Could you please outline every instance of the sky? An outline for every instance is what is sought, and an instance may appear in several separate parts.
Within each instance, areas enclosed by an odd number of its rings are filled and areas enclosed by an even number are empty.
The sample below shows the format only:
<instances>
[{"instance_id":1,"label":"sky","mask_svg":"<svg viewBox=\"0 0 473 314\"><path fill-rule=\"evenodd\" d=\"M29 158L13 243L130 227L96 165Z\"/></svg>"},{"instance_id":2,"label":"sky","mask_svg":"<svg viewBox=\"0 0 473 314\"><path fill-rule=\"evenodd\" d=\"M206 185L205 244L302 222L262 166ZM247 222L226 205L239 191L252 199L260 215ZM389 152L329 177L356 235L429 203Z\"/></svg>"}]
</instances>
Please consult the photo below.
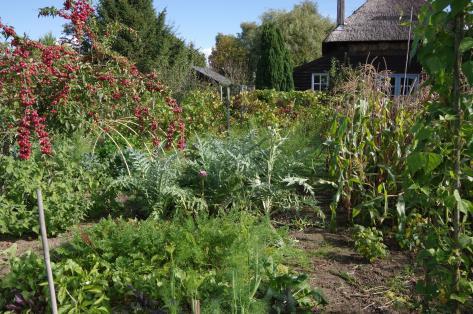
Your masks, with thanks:
<instances>
[{"instance_id":1,"label":"sky","mask_svg":"<svg viewBox=\"0 0 473 314\"><path fill-rule=\"evenodd\" d=\"M263 12L269 9L278 9L289 10L302 0L154 0L154 5L157 11L167 9L167 23L172 25L176 33L187 42L191 42L204 53L208 55L215 42L216 33L233 34L240 32L240 22L258 21ZM0 18L4 24L13 26L19 34L25 33L31 38L36 39L51 31L57 38L61 35L63 18L38 17L38 8L50 6L61 7L64 0L0 0ZM334 20L336 19L336 12L337 0L317 0L319 11L323 16L327 16ZM346 14L349 15L365 1L363 0L346 0Z\"/></svg>"}]
</instances>

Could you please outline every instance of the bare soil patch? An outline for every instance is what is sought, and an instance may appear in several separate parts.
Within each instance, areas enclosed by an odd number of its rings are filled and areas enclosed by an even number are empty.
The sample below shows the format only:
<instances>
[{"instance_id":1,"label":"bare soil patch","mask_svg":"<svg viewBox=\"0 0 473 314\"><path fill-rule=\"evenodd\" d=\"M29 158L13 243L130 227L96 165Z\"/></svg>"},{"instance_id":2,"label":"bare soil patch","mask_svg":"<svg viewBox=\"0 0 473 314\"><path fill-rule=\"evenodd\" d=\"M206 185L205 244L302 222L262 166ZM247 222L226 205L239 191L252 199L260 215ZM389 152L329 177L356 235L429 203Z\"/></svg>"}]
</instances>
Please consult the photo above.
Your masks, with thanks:
<instances>
[{"instance_id":1,"label":"bare soil patch","mask_svg":"<svg viewBox=\"0 0 473 314\"><path fill-rule=\"evenodd\" d=\"M292 232L292 236L298 241L298 245L310 255L310 268L303 270L310 273L311 285L322 289L329 303L323 313L416 313L412 297L416 279L412 272L413 266L412 258L404 252L391 251L386 259L377 261L371 264L355 252L353 248L353 242L348 235L331 233L324 230L314 228L303 232Z\"/></svg>"},{"instance_id":2,"label":"bare soil patch","mask_svg":"<svg viewBox=\"0 0 473 314\"><path fill-rule=\"evenodd\" d=\"M43 251L40 237L38 236L36 237L31 236L20 239L16 238L12 238L0 237L0 278L10 271L9 270L8 256L6 253L6 251L16 244L16 256L20 256L24 254L29 251L31 251L39 255L43 255ZM68 242L72 237L72 231L68 231L61 235L48 237L48 241L50 250L52 250ZM78 229L86 228L93 225L93 223L83 223L75 227L71 228L71 230L74 228L80 228Z\"/></svg>"}]
</instances>

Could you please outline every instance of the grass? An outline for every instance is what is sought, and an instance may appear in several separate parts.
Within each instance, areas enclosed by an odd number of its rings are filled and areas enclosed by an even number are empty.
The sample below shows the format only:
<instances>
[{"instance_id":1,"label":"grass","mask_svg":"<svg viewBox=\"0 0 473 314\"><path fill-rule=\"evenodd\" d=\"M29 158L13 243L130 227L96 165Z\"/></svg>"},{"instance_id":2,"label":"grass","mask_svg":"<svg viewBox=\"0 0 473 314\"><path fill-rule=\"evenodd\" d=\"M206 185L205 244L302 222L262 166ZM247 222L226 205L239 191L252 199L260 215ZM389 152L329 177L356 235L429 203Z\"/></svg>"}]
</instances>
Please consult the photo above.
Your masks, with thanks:
<instances>
[{"instance_id":1,"label":"grass","mask_svg":"<svg viewBox=\"0 0 473 314\"><path fill-rule=\"evenodd\" d=\"M309 251L308 254L312 257L316 257L320 258L329 259L331 255L339 253L343 251L343 249L339 247L334 246L328 242L327 241L323 241L317 249Z\"/></svg>"},{"instance_id":2,"label":"grass","mask_svg":"<svg viewBox=\"0 0 473 314\"><path fill-rule=\"evenodd\" d=\"M394 307L400 310L414 310L418 307L418 302L413 295L413 287L416 280L416 276L414 270L412 266L407 266L403 271L394 277L390 279L388 284L389 288L385 295L388 300L393 303Z\"/></svg>"},{"instance_id":3,"label":"grass","mask_svg":"<svg viewBox=\"0 0 473 314\"><path fill-rule=\"evenodd\" d=\"M346 282L351 285L356 286L358 285L357 282L356 278L347 272L343 271L331 271L330 273L333 275L338 277L342 279Z\"/></svg>"}]
</instances>

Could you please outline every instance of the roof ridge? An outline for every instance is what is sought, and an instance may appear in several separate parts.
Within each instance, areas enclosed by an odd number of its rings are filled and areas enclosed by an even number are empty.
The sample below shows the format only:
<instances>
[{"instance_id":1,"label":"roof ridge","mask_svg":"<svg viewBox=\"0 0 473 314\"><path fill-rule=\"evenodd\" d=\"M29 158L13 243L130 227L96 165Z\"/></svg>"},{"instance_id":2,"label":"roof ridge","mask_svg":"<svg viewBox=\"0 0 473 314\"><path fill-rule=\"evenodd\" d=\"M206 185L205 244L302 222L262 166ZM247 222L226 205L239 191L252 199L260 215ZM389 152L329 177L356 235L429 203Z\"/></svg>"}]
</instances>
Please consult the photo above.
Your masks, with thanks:
<instances>
[{"instance_id":1,"label":"roof ridge","mask_svg":"<svg viewBox=\"0 0 473 314\"><path fill-rule=\"evenodd\" d=\"M337 26L327 37L324 42L370 41L408 41L409 28L401 24L401 20L405 20L406 16L410 15L411 7L414 11L414 15L417 15L420 9L428 1L424 0L366 0L363 4L354 11L345 21L344 25Z\"/></svg>"}]
</instances>

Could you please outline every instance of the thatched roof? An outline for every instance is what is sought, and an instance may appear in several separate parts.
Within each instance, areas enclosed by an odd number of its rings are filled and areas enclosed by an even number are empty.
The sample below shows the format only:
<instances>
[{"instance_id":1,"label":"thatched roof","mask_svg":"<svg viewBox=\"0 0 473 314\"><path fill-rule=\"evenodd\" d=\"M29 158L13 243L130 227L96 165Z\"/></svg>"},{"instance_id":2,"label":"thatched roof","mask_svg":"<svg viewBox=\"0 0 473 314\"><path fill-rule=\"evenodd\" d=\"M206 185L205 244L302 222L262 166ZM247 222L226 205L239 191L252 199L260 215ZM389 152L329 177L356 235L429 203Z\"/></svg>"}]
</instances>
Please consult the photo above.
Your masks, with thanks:
<instances>
[{"instance_id":1,"label":"thatched roof","mask_svg":"<svg viewBox=\"0 0 473 314\"><path fill-rule=\"evenodd\" d=\"M232 81L226 77L220 74L214 70L208 67L201 67L193 66L193 68L196 72L210 80L214 81L219 84L224 86L228 86L232 85Z\"/></svg>"},{"instance_id":2,"label":"thatched roof","mask_svg":"<svg viewBox=\"0 0 473 314\"><path fill-rule=\"evenodd\" d=\"M417 22L417 16L422 6L426 4L426 0L367 0L364 4L345 20L345 24L338 26L335 30L330 33L324 42L340 42L363 41L407 41L409 37L409 26L401 26L401 23L410 21L411 7L413 10L413 20Z\"/></svg>"}]
</instances>

